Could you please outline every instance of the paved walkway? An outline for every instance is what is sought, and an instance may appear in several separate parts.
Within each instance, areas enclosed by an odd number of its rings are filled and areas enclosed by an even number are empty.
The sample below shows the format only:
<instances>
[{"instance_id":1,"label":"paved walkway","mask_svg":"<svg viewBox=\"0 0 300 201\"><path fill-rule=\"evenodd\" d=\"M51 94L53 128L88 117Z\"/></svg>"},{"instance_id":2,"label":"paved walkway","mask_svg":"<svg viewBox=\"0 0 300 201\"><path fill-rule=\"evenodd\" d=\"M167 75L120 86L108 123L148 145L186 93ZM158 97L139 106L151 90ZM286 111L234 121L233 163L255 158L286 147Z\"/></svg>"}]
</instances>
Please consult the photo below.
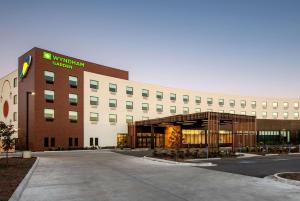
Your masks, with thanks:
<instances>
[{"instance_id":1,"label":"paved walkway","mask_svg":"<svg viewBox=\"0 0 300 201\"><path fill-rule=\"evenodd\" d=\"M90 201L112 200L117 201L121 200L136 201L164 201L168 200L173 201L191 200L200 201L252 201L256 200L263 201L290 201L295 200L299 201L300 193L300 188L287 185L270 180L233 174L200 168L188 167L183 167L144 160L145 159L115 153L107 151L92 151L90 152L75 152L47 153L41 154L39 163L21 197L21 201L51 201L55 200Z\"/></svg>"}]
</instances>

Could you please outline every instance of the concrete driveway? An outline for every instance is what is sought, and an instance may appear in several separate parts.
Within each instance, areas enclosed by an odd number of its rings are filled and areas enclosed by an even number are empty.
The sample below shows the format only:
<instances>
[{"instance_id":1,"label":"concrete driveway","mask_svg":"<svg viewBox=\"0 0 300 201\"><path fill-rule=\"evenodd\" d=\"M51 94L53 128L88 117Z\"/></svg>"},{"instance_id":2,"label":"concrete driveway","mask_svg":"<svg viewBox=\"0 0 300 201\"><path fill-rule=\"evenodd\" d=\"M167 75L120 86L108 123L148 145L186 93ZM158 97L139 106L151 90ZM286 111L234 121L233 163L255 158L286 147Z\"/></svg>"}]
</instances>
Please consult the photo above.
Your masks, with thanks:
<instances>
[{"instance_id":1,"label":"concrete driveway","mask_svg":"<svg viewBox=\"0 0 300 201\"><path fill-rule=\"evenodd\" d=\"M165 200L175 201L179 200L226 201L252 201L256 200L263 201L272 201L276 200L281 201L299 200L300 194L300 188L276 182L271 180L234 174L206 169L191 167L183 167L151 161L140 158L120 154L107 151L77 151L73 152L57 152L40 154L40 161L21 197L21 201L38 201L69 200L76 201L103 200L154 201Z\"/></svg>"}]
</instances>

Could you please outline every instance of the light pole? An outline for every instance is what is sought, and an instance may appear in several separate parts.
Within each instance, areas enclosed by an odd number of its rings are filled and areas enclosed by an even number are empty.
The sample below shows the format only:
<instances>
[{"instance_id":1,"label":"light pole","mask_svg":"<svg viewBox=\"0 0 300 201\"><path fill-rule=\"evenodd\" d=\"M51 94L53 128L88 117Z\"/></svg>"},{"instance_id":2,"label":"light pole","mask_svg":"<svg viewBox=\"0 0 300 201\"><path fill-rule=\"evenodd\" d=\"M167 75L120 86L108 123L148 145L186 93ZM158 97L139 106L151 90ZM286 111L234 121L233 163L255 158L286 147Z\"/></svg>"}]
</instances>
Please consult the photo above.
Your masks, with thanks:
<instances>
[{"instance_id":1,"label":"light pole","mask_svg":"<svg viewBox=\"0 0 300 201\"><path fill-rule=\"evenodd\" d=\"M35 94L35 92L28 92L27 90L26 95L26 150L29 150L29 97L30 95L34 96Z\"/></svg>"}]
</instances>

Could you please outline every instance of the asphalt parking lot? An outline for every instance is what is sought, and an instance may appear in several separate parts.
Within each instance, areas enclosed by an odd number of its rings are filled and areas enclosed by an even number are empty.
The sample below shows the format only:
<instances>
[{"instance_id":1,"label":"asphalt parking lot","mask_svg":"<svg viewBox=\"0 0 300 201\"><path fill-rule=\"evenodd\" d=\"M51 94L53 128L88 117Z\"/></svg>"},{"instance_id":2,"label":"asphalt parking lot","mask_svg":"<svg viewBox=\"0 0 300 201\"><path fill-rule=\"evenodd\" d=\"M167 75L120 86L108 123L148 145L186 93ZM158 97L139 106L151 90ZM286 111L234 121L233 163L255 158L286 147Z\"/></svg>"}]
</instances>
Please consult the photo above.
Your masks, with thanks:
<instances>
[{"instance_id":1,"label":"asphalt parking lot","mask_svg":"<svg viewBox=\"0 0 300 201\"><path fill-rule=\"evenodd\" d=\"M212 162L218 165L214 167L206 167L209 169L226 172L244 175L258 177L262 178L280 172L289 172L300 171L300 155L278 155L280 156L275 156L257 157L241 159L228 159L216 160Z\"/></svg>"}]
</instances>

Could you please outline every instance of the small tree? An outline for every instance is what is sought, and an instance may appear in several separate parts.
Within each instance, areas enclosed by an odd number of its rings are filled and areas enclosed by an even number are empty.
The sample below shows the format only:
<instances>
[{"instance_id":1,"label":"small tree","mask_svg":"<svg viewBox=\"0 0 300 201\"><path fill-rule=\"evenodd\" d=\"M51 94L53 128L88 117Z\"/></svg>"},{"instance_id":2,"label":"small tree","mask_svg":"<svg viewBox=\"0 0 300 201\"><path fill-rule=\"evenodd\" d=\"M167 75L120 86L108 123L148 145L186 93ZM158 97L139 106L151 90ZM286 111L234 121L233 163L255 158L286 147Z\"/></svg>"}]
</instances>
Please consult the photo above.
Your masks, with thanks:
<instances>
[{"instance_id":1,"label":"small tree","mask_svg":"<svg viewBox=\"0 0 300 201\"><path fill-rule=\"evenodd\" d=\"M2 148L6 153L6 166L8 166L8 154L9 150L13 149L15 144L15 138L12 137L12 135L16 132L13 126L14 125L7 125L3 122L0 122L0 138L2 141Z\"/></svg>"},{"instance_id":2,"label":"small tree","mask_svg":"<svg viewBox=\"0 0 300 201\"><path fill-rule=\"evenodd\" d=\"M178 153L180 149L182 142L181 136L181 132L180 128L176 127L173 127L171 133L170 137L169 138L170 146L171 148L176 150L175 152L176 162L178 159Z\"/></svg>"}]
</instances>

